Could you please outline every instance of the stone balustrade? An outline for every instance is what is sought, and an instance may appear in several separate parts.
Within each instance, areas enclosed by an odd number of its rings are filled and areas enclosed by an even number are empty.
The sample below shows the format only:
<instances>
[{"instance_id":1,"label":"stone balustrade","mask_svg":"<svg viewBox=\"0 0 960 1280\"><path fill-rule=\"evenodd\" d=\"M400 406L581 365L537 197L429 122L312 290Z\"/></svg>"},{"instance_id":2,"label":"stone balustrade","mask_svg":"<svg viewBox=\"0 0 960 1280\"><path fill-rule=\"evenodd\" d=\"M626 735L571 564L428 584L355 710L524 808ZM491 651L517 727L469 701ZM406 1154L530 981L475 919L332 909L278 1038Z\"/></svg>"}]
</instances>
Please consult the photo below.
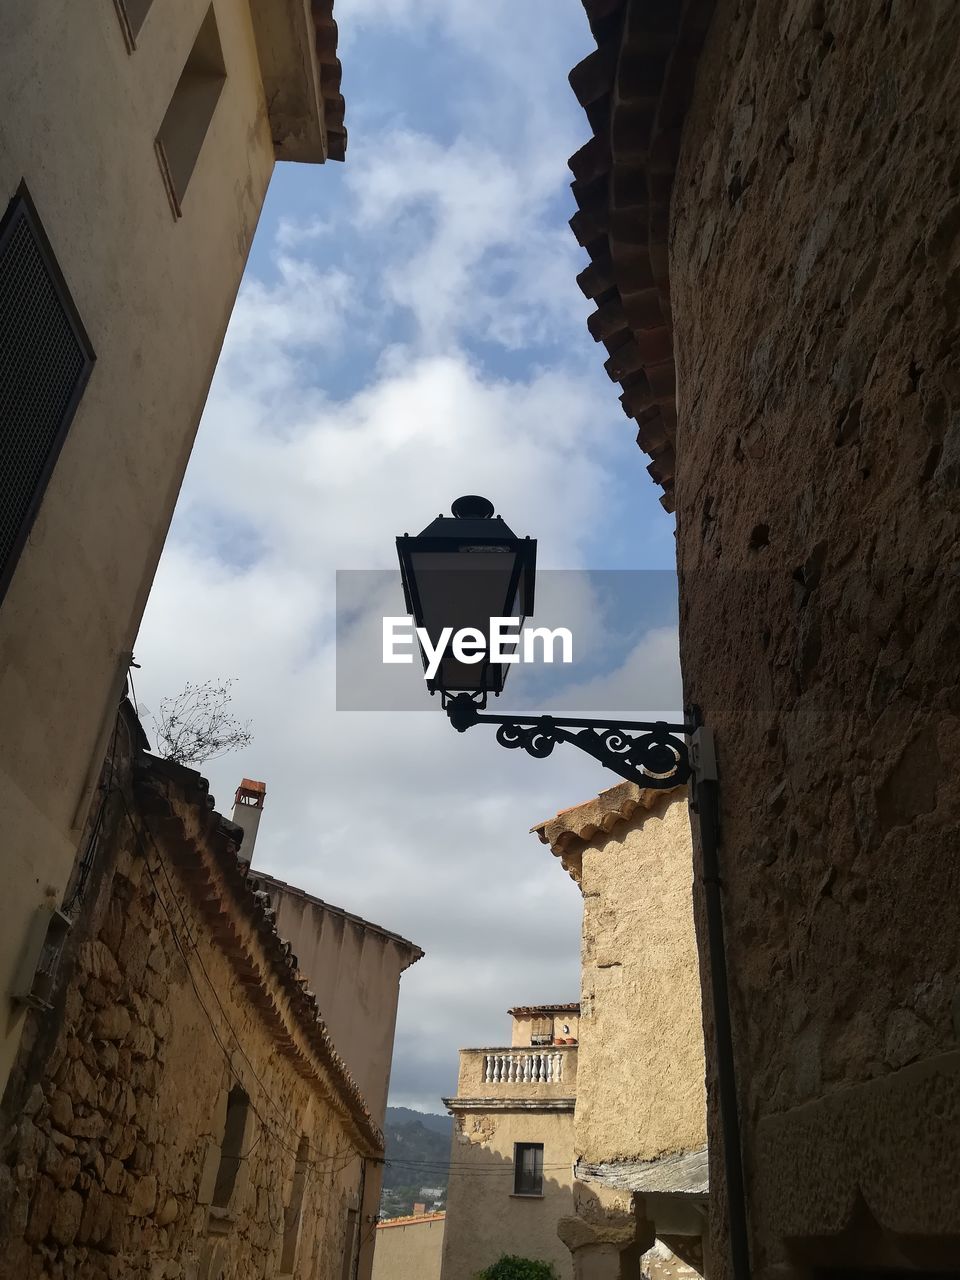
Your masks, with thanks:
<instances>
[{"instance_id":1,"label":"stone balustrade","mask_svg":"<svg viewBox=\"0 0 960 1280\"><path fill-rule=\"evenodd\" d=\"M573 1098L576 1093L577 1065L577 1046L527 1046L485 1047L460 1050L458 1098L497 1098L503 1100L513 1098L531 1103L537 1099L560 1098Z\"/></svg>"},{"instance_id":2,"label":"stone balustrade","mask_svg":"<svg viewBox=\"0 0 960 1280\"><path fill-rule=\"evenodd\" d=\"M496 1052L489 1052L484 1055L483 1070L483 1079L486 1084L511 1083L557 1083L562 1081L564 1054L554 1049L544 1050Z\"/></svg>"}]
</instances>

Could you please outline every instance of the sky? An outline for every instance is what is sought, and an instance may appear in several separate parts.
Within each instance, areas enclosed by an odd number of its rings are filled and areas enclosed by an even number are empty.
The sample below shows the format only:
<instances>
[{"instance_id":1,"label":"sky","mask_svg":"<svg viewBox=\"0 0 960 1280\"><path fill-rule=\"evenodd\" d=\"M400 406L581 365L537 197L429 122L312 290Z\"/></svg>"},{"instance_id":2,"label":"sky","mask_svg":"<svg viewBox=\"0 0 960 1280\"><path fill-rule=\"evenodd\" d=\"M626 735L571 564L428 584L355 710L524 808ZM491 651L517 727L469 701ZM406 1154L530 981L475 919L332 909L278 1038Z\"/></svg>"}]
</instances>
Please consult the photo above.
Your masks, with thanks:
<instances>
[{"instance_id":1,"label":"sky","mask_svg":"<svg viewBox=\"0 0 960 1280\"><path fill-rule=\"evenodd\" d=\"M546 762L500 748L483 726L458 736L424 692L424 711L337 711L335 585L336 571L392 569L397 534L417 532L462 493L484 493L516 532L538 538L540 565L549 570L672 570L674 520L663 512L634 435L584 322L591 307L574 282L587 260L566 224L574 209L566 160L590 135L566 78L594 46L579 0L336 0L349 140L346 163L276 169L136 648L139 705L154 709L189 682L232 679L233 712L253 730L249 747L202 766L221 811L228 814L241 776L263 779L269 788L253 864L416 942L427 955L403 976L390 1102L436 1112L456 1087L458 1048L509 1043L508 1007L578 998L580 892L529 827L619 781L588 757L561 745ZM609 662L619 698L641 674L676 684L676 625L659 615ZM609 680L593 671L598 701L611 697Z\"/></svg>"}]
</instances>

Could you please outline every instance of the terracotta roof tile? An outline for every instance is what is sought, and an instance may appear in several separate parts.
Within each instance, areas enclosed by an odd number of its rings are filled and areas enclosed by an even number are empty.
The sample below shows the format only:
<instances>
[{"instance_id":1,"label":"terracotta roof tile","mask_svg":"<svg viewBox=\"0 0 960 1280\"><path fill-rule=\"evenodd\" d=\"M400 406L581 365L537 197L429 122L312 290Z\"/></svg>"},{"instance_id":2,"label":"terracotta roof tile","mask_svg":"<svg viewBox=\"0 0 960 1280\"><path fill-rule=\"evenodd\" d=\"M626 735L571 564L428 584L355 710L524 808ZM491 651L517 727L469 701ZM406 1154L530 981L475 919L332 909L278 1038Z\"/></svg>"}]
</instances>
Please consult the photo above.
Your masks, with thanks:
<instances>
[{"instance_id":1,"label":"terracotta roof tile","mask_svg":"<svg viewBox=\"0 0 960 1280\"><path fill-rule=\"evenodd\" d=\"M570 1002L572 1003L529 1006L518 1006L507 1011L510 1016L525 1016L536 1015L554 1012L567 1012L580 1014L580 1002Z\"/></svg>"},{"instance_id":2,"label":"terracotta roof tile","mask_svg":"<svg viewBox=\"0 0 960 1280\"><path fill-rule=\"evenodd\" d=\"M650 811L663 796L686 797L687 786L664 789L642 788L636 783L623 781L581 804L562 810L556 815L535 825L530 830L537 834L541 842L548 845L574 879L580 882L576 855L598 834L609 833L620 823L631 820L638 811Z\"/></svg>"},{"instance_id":3,"label":"terracotta roof tile","mask_svg":"<svg viewBox=\"0 0 960 1280\"><path fill-rule=\"evenodd\" d=\"M661 502L668 511L674 510L676 400L668 269L669 205L685 110L692 91L697 62L716 0L582 0L598 47L570 71L570 84L587 117L594 136L569 159L578 211L569 222L575 236L592 261L576 278L582 292L598 306L588 321L589 332L609 352L604 365L610 379L620 384L623 411L638 424L637 444L652 457L647 470L664 491Z\"/></svg>"},{"instance_id":4,"label":"terracotta roof tile","mask_svg":"<svg viewBox=\"0 0 960 1280\"><path fill-rule=\"evenodd\" d=\"M323 100L324 124L327 140L327 155L330 160L344 161L347 142L347 132L344 124L345 106L341 90L342 66L337 56L338 26L333 16L334 0L311 0L311 10L315 28L315 48L320 69L321 89Z\"/></svg>"},{"instance_id":5,"label":"terracotta roof tile","mask_svg":"<svg viewBox=\"0 0 960 1280\"><path fill-rule=\"evenodd\" d=\"M441 1212L419 1215L413 1215L377 1222L377 1230L401 1226L408 1226L445 1220L445 1212Z\"/></svg>"},{"instance_id":6,"label":"terracotta roof tile","mask_svg":"<svg viewBox=\"0 0 960 1280\"><path fill-rule=\"evenodd\" d=\"M409 951L410 957L404 966L404 970L424 957L424 952L420 947L401 936L342 908L332 905L301 888L290 884L259 870L250 874L252 880L269 895L272 890L280 891L313 903L325 911L335 914L355 924L364 931L374 933L394 942L401 948Z\"/></svg>"},{"instance_id":7,"label":"terracotta roof tile","mask_svg":"<svg viewBox=\"0 0 960 1280\"><path fill-rule=\"evenodd\" d=\"M267 893L260 891L247 863L238 856L244 830L216 811L207 780L196 770L141 752L135 768L134 781L138 800L145 811L164 825L174 863L210 923L213 939L222 946L250 997L268 1022L283 1052L294 1058L299 1069L309 1076L316 1073L284 1029L284 1018L264 986L264 976L254 957L246 953L229 918L235 910L252 929L270 967L270 976L285 996L309 1054L328 1076L338 1107L346 1114L371 1152L383 1154L384 1136L369 1112L363 1095L337 1051L306 978L300 974L293 948L278 935ZM216 883L204 862L207 857L222 877L233 902L211 895ZM192 838L178 808L183 805L195 819L201 836Z\"/></svg>"}]
</instances>

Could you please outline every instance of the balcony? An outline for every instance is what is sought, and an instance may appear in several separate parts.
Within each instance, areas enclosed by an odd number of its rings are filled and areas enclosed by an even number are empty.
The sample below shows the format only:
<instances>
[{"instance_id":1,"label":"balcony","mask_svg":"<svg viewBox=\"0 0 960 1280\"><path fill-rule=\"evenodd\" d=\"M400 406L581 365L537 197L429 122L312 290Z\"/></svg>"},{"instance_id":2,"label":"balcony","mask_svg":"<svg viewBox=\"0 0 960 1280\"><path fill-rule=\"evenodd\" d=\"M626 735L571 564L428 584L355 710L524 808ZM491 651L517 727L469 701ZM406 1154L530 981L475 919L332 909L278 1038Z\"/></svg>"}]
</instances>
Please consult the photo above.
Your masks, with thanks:
<instances>
[{"instance_id":1,"label":"balcony","mask_svg":"<svg viewBox=\"0 0 960 1280\"><path fill-rule=\"evenodd\" d=\"M541 1048L481 1048L460 1050L459 1099L512 1099L534 1101L538 1099L573 1099L576 1093L577 1046L553 1046Z\"/></svg>"},{"instance_id":2,"label":"balcony","mask_svg":"<svg viewBox=\"0 0 960 1280\"><path fill-rule=\"evenodd\" d=\"M483 1083L559 1083L563 1077L564 1055L558 1051L534 1051L528 1052L511 1051L503 1053L489 1052L484 1055L483 1070Z\"/></svg>"}]
</instances>

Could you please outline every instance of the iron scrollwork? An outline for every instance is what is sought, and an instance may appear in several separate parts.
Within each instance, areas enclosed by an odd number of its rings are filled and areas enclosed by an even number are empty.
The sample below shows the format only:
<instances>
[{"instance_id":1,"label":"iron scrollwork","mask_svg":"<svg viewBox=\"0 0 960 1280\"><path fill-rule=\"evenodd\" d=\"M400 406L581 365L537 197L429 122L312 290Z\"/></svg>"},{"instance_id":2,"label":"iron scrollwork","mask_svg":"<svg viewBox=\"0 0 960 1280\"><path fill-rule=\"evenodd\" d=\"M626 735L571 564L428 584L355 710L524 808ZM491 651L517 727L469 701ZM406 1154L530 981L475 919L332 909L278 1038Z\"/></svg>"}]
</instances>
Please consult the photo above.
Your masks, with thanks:
<instances>
[{"instance_id":1,"label":"iron scrollwork","mask_svg":"<svg viewBox=\"0 0 960 1280\"><path fill-rule=\"evenodd\" d=\"M692 773L687 743L682 735L690 732L690 726L669 724L665 722L626 722L622 724L581 719L557 720L549 716L529 718L482 714L481 707L467 693L450 698L446 708L452 723L461 733L476 723L497 723L497 741L506 748L523 750L540 760L550 755L558 742L571 743L623 778L649 789L667 789L686 784Z\"/></svg>"}]
</instances>

